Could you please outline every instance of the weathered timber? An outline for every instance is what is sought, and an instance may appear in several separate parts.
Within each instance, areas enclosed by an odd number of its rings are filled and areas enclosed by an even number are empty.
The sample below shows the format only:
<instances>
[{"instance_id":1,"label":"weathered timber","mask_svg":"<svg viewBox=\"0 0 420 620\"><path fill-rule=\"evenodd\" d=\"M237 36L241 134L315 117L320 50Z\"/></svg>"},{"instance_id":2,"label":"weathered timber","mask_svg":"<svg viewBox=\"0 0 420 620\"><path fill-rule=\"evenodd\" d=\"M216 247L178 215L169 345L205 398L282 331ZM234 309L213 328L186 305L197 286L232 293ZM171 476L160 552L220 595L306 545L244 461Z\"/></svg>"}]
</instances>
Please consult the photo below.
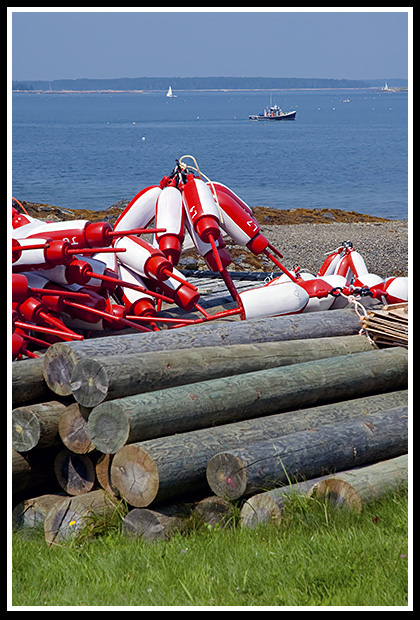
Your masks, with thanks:
<instances>
[{"instance_id":1,"label":"weathered timber","mask_svg":"<svg viewBox=\"0 0 420 620\"><path fill-rule=\"evenodd\" d=\"M403 347L383 350L375 350L307 362L189 384L104 402L92 409L88 419L88 432L93 445L102 453L115 453L126 444L153 438L266 415L391 390L407 388L408 353Z\"/></svg>"},{"instance_id":2,"label":"weathered timber","mask_svg":"<svg viewBox=\"0 0 420 620\"><path fill-rule=\"evenodd\" d=\"M58 428L59 435L64 445L71 451L77 454L86 454L93 451L95 448L91 442L88 432L87 422L91 409L83 407L78 403L74 403L64 408L59 419Z\"/></svg>"},{"instance_id":3,"label":"weathered timber","mask_svg":"<svg viewBox=\"0 0 420 620\"><path fill-rule=\"evenodd\" d=\"M62 396L72 395L71 378L75 364L83 358L138 353L153 351L189 349L198 347L275 341L282 340L294 340L359 334L360 328L359 316L352 310L341 309L332 311L291 315L235 322L223 321L216 321L156 332L129 334L121 334L104 338L93 338L78 342L56 343L49 347L44 356L43 375L46 383L53 392Z\"/></svg>"},{"instance_id":4,"label":"weathered timber","mask_svg":"<svg viewBox=\"0 0 420 620\"><path fill-rule=\"evenodd\" d=\"M86 407L93 408L101 402L166 388L207 380L308 361L370 350L376 347L363 335L353 335L299 340L219 346L200 347L178 351L160 351L136 354L109 356L98 358L85 358L76 363L71 379L72 393L77 402Z\"/></svg>"},{"instance_id":5,"label":"weathered timber","mask_svg":"<svg viewBox=\"0 0 420 620\"><path fill-rule=\"evenodd\" d=\"M408 455L406 454L398 457L348 471L344 471L319 481L312 490L312 496L319 498L325 498L336 506L344 506L360 514L365 504L379 498L388 492L397 490L408 482Z\"/></svg>"},{"instance_id":6,"label":"weathered timber","mask_svg":"<svg viewBox=\"0 0 420 620\"><path fill-rule=\"evenodd\" d=\"M96 482L95 466L92 460L88 455L82 454L77 454L73 453L67 449L63 449L57 455L54 462L54 472L61 488L70 495L78 495L88 493L94 489Z\"/></svg>"},{"instance_id":7,"label":"weathered timber","mask_svg":"<svg viewBox=\"0 0 420 620\"><path fill-rule=\"evenodd\" d=\"M111 466L113 455L99 453L95 466L96 477L99 484L103 489L113 495L118 496L118 490L112 486L111 481Z\"/></svg>"},{"instance_id":8,"label":"weathered timber","mask_svg":"<svg viewBox=\"0 0 420 620\"><path fill-rule=\"evenodd\" d=\"M407 405L408 391L402 390L397 392L344 401L321 406L223 425L221 426L178 434L126 445L113 456L110 474L111 488L117 489L119 495L134 507L145 507L155 503L170 501L177 496L202 493L208 496L208 487L206 479L206 466L211 457L224 450L232 449L257 442L272 437L279 437L307 429L311 429L360 416L368 416L375 412L380 412L387 408Z\"/></svg>"},{"instance_id":9,"label":"weathered timber","mask_svg":"<svg viewBox=\"0 0 420 620\"><path fill-rule=\"evenodd\" d=\"M38 449L60 444L60 437L58 431L58 425L60 416L65 409L65 405L57 401L50 401L48 402L28 405L15 408L12 411L12 447L19 452L26 452L36 448Z\"/></svg>"},{"instance_id":10,"label":"weathered timber","mask_svg":"<svg viewBox=\"0 0 420 620\"><path fill-rule=\"evenodd\" d=\"M26 499L16 505L12 513L12 526L14 530L21 529L37 528L43 525L48 512L53 507L55 503L62 500L65 496L64 491L52 494L47 494L32 498Z\"/></svg>"},{"instance_id":11,"label":"weathered timber","mask_svg":"<svg viewBox=\"0 0 420 620\"><path fill-rule=\"evenodd\" d=\"M398 456L407 452L408 446L408 407L399 407L394 409L366 417L307 431L303 431L281 438L277 438L230 451L221 452L209 460L206 474L208 483L214 494L229 499L236 499L252 495L286 483L291 479L297 482L334 472Z\"/></svg>"},{"instance_id":12,"label":"weathered timber","mask_svg":"<svg viewBox=\"0 0 420 620\"><path fill-rule=\"evenodd\" d=\"M194 509L194 513L202 523L208 526L214 527L218 525L224 528L235 526L235 507L233 503L217 496L209 496L199 501Z\"/></svg>"},{"instance_id":13,"label":"weathered timber","mask_svg":"<svg viewBox=\"0 0 420 620\"><path fill-rule=\"evenodd\" d=\"M270 523L277 525L282 521L284 508L286 503L299 496L310 496L316 484L326 477L321 477L315 479L302 481L294 484L290 483L274 489L254 495L246 499L243 504L240 513L240 527L245 528L253 528L262 523Z\"/></svg>"},{"instance_id":14,"label":"weathered timber","mask_svg":"<svg viewBox=\"0 0 420 620\"><path fill-rule=\"evenodd\" d=\"M182 531L186 525L186 517L174 516L170 514L166 514L160 510L157 511L145 508L134 508L128 512L123 521L122 526L122 530L127 538L141 539L150 542L158 540L168 540L174 533Z\"/></svg>"},{"instance_id":15,"label":"weathered timber","mask_svg":"<svg viewBox=\"0 0 420 620\"><path fill-rule=\"evenodd\" d=\"M42 401L50 400L53 395L44 379L43 370L43 356L38 358L13 361L11 365L12 373L12 407L16 407Z\"/></svg>"},{"instance_id":16,"label":"weathered timber","mask_svg":"<svg viewBox=\"0 0 420 620\"><path fill-rule=\"evenodd\" d=\"M62 541L70 538L76 535L81 529L90 526L89 517L93 515L98 516L112 516L119 507L119 500L101 489L82 495L64 498L60 501L55 503L46 516L44 523L44 533L45 539L48 545L58 544Z\"/></svg>"}]
</instances>

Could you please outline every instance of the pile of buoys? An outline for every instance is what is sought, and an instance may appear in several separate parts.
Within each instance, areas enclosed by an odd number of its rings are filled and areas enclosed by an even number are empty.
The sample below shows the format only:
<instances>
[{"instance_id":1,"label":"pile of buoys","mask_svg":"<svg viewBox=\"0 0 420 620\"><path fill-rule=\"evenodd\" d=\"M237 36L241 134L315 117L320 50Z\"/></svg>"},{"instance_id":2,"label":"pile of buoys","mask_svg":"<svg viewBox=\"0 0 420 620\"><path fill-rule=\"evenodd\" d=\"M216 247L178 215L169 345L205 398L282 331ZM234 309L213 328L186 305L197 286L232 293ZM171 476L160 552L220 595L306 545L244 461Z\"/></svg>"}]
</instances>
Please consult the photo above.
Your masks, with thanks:
<instances>
[{"instance_id":1,"label":"pile of buoys","mask_svg":"<svg viewBox=\"0 0 420 620\"><path fill-rule=\"evenodd\" d=\"M195 166L186 166L183 160L191 155L178 160L171 174L163 177L159 184L146 187L133 198L112 227L108 222L93 223L87 220L47 222L29 216L21 205L21 211L12 206L12 358L38 357L34 351L47 348L56 341L82 340L98 330L132 328L142 331L157 331L165 321L174 327L238 314L241 320L344 307L350 294L365 304L406 302L408 298L408 278L391 277L385 280L368 272L362 256L347 241L330 254L316 275L303 272L298 268L288 271L279 260L283 256L263 235L250 207L235 193L222 183L212 182ZM187 232L193 243L211 271L220 273L237 307L211 315L199 304L200 296L196 287L177 269ZM226 248L225 235L256 255L264 254L282 271L282 275L261 286L238 293L228 270L232 258ZM187 312L197 310L201 316L196 319L171 319L159 315L163 302L174 304ZM144 234L153 236L151 242L144 239Z\"/></svg>"}]
</instances>

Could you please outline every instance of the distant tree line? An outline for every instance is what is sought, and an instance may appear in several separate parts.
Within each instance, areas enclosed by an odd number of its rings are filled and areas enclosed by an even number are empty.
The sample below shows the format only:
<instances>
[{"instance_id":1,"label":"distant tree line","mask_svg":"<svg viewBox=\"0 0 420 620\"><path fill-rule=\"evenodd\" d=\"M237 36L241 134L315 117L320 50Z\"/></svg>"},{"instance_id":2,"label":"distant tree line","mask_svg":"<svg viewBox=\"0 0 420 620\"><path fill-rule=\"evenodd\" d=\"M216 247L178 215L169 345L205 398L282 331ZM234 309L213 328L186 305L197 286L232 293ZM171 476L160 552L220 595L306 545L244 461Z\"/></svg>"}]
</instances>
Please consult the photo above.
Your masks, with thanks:
<instances>
[{"instance_id":1,"label":"distant tree line","mask_svg":"<svg viewBox=\"0 0 420 620\"><path fill-rule=\"evenodd\" d=\"M276 78L254 77L141 77L137 78L95 79L84 78L78 79L61 79L49 81L12 81L12 90L58 91L67 90L72 91L117 90L127 91L134 90L165 90L171 85L173 90L190 90L233 89L242 90L257 89L268 90L272 89L319 88L363 88L371 86L370 82L359 80L315 78Z\"/></svg>"}]
</instances>

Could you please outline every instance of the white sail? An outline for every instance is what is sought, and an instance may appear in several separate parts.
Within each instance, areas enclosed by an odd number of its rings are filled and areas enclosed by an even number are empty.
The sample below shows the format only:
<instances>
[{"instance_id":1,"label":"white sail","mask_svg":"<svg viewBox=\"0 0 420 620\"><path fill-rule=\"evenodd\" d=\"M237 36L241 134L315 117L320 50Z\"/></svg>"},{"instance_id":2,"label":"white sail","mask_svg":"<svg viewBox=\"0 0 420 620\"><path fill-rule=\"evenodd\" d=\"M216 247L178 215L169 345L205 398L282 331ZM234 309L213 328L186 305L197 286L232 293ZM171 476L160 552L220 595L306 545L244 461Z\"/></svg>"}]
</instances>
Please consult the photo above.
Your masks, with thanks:
<instances>
[{"instance_id":1,"label":"white sail","mask_svg":"<svg viewBox=\"0 0 420 620\"><path fill-rule=\"evenodd\" d=\"M170 85L166 96L168 97L172 97L173 95L171 86Z\"/></svg>"}]
</instances>

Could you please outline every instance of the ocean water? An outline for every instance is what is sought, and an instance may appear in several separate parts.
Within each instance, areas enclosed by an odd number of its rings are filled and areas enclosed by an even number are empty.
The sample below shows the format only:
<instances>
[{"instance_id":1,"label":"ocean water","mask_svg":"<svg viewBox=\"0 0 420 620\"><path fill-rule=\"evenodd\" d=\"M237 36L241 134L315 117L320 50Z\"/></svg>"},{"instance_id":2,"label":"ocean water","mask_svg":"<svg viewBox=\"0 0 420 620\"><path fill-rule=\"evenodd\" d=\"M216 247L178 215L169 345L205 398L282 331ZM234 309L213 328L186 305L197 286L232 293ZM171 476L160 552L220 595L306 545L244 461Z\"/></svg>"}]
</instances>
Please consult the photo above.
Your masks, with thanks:
<instances>
[{"instance_id":1,"label":"ocean water","mask_svg":"<svg viewBox=\"0 0 420 620\"><path fill-rule=\"evenodd\" d=\"M158 183L163 176L170 173L181 156L192 155L205 175L230 187L252 206L269 206L281 209L306 208L337 208L394 219L406 219L408 215L408 95L403 92L390 93L370 90L291 91L272 92L272 101L286 111L297 110L296 120L285 122L254 122L248 120L249 114L259 114L270 101L270 92L177 92L177 97L170 99L163 93L28 94L14 92L12 100L12 195L17 199L71 208L105 209L122 199L130 199L143 188Z\"/></svg>"}]
</instances>

